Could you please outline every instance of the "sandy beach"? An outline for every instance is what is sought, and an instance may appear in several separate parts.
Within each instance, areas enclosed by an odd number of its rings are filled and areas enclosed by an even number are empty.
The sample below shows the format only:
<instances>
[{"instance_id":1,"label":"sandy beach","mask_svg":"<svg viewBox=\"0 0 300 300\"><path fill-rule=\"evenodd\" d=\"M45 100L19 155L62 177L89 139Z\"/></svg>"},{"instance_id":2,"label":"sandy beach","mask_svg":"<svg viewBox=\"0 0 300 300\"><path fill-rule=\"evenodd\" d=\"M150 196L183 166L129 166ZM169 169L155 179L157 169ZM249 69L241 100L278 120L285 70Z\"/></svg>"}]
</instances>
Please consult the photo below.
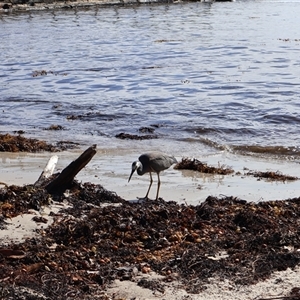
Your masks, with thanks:
<instances>
[{"instance_id":1,"label":"sandy beach","mask_svg":"<svg viewBox=\"0 0 300 300\"><path fill-rule=\"evenodd\" d=\"M222 278L212 278L204 291L199 294L189 294L184 290L179 282L176 282L168 285L166 290L162 293L158 291L153 291L142 288L133 282L117 281L110 286L107 291L110 294L114 294L122 299L131 299L133 298L141 300L168 299L178 299L182 300L186 299L193 300L201 299L214 300L245 300L290 299L288 300L299 299L299 294L294 295L294 298L288 296L294 287L299 287L299 280L300 270L298 267L293 270L289 269L281 272L275 272L268 280L249 286L237 286L227 280L222 280ZM155 274L150 274L144 277L153 279L160 278ZM144 276L141 275L137 276L137 280Z\"/></svg>"},{"instance_id":2,"label":"sandy beach","mask_svg":"<svg viewBox=\"0 0 300 300\"><path fill-rule=\"evenodd\" d=\"M2 45L1 81L3 88L1 111L2 140L0 154L0 300L30 299L39 300L65 299L104 300L168 300L222 299L227 300L300 300L300 236L299 134L298 94L299 38L297 30L299 8L294 1L254 1L100 0L57 1L53 0L0 0L0 12L2 24ZM179 163L184 158L195 159L215 168L229 167L233 171L227 175L208 174L188 169L169 168L161 173L160 199L156 199L157 179L156 173L148 200L141 200L149 185L149 175L139 176L134 173L129 183L132 162L148 151L160 151L175 156ZM49 191L47 179L34 186L52 155L59 156L55 171L59 173L92 144L97 144L97 152L89 163L61 189ZM262 172L283 175L279 178L253 176ZM41 148L41 140L51 143L50 148ZM17 135L10 146L8 141L12 133ZM27 145L24 139L38 138Z\"/></svg>"},{"instance_id":3,"label":"sandy beach","mask_svg":"<svg viewBox=\"0 0 300 300\"><path fill-rule=\"evenodd\" d=\"M233 168L236 174L223 176L218 175L200 174L194 171L179 171L172 168L164 172L161 177L162 181L161 196L164 200L174 200L179 203L197 205L205 200L210 195L216 196L225 195L256 202L264 200L279 200L297 197L299 193L298 183L272 182L261 180L244 175L245 170L272 170L291 175L296 174L295 163L289 162L274 162L249 158L243 158L227 153L199 158L211 164L224 164ZM293 288L299 287L300 268L296 268L274 273L270 278L254 285L237 285L224 278L216 277L211 278L201 293L197 294L188 294L179 279L167 283L162 276L152 271L144 273L139 271L134 271L134 280L128 281L115 280L115 282L106 286L105 292L100 299L214 299L297 299L300 298L288 298ZM91 182L103 185L107 189L113 191L126 200L133 201L144 194L148 185L148 176L135 176L130 183L127 182L130 171L131 162L136 159L137 153L126 149L100 149L91 162L78 174L77 179L83 182ZM0 153L1 160L0 181L9 185L13 184L20 185L35 183L51 154L47 153L38 154L18 153ZM1 248L11 241L17 243L34 235L38 237L38 233L53 222L50 212L57 213L65 204L55 204L38 211L33 211L29 214L18 216L9 220L7 230L1 230ZM58 153L59 159L56 170L60 171L80 154L80 149ZM137 283L144 278L161 282L155 290L142 287ZM36 223L32 220L32 216L43 216L48 220L47 224ZM155 183L150 197L154 197L156 187ZM177 160L182 159L179 153Z\"/></svg>"},{"instance_id":4,"label":"sandy beach","mask_svg":"<svg viewBox=\"0 0 300 300\"><path fill-rule=\"evenodd\" d=\"M289 297L293 289L299 288L300 267L293 269L288 269L284 271L274 272L269 279L258 283L254 285L237 285L226 279L218 277L214 277L209 280L209 283L205 284L205 288L200 294L191 294L186 291L182 283L178 279L169 283L165 281L165 276L162 276L152 271L146 274L136 270L133 280L129 281L125 280L116 280L112 283L106 286L105 291L101 290L95 299L124 299L153 300L157 299L184 300L195 300L199 299L216 300L250 300L285 299L294 300L300 298L299 294ZM0 238L1 244L0 248L13 241L15 243L22 242L25 238L38 237L39 229L43 229L52 223L52 218L47 214L51 211L56 213L60 207L58 205L54 205L49 208L46 208L42 213L34 212L14 218L8 221L9 227L5 230L0 230ZM138 284L142 279L160 282L156 289L149 289L142 287ZM41 225L33 221L32 217L37 215L45 217L50 222ZM44 299L41 295L34 299Z\"/></svg>"}]
</instances>

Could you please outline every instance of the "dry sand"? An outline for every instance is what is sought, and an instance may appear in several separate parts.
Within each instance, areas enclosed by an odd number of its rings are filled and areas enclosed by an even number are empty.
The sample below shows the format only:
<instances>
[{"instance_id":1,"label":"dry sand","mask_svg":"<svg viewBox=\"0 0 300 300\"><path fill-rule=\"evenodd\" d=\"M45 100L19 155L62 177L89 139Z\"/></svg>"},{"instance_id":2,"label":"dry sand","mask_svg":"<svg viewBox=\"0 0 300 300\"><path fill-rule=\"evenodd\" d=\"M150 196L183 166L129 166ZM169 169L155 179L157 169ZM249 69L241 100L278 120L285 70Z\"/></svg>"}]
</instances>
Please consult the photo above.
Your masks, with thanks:
<instances>
[{"instance_id":1,"label":"dry sand","mask_svg":"<svg viewBox=\"0 0 300 300\"><path fill-rule=\"evenodd\" d=\"M223 194L234 196L251 201L285 199L299 196L299 183L272 183L255 179L248 176L243 176L244 168L262 171L271 170L275 171L279 170L288 175L297 175L297 170L294 162L274 162L249 158L243 159L227 153L221 153L210 157L198 158L211 164L225 164L231 166L236 172L240 171L242 175L216 176L199 174L189 171L177 171L172 168L164 172L161 177L162 181L161 196L166 200L173 200L195 205L206 199L210 195L219 196ZM154 291L140 287L136 283L144 276L153 279L159 279L163 277L153 273L147 274L136 273L136 282L122 281L117 280L107 288L106 294L117 299L191 299L231 299L266 299L274 297L282 297L288 295L292 288L299 286L300 268L293 269L274 273L269 280L250 286L237 286L230 282L217 278L212 278L204 291L197 295L189 294L185 291L179 282L163 283L166 288ZM99 149L97 154L85 169L78 174L78 181L99 183L109 190L115 191L119 195L128 200L134 200L138 196L143 196L146 191L149 179L147 175L142 177L135 175L130 183L127 183L132 161L137 158L136 152L126 150L106 149ZM34 183L38 178L51 154L47 153L40 154L0 153L0 181L9 184L15 184L20 185ZM0 230L0 247L4 245L10 240L17 242L26 237L39 234L39 231L52 222L48 212L59 210L60 206L56 204L40 212L32 211L31 214L19 216L6 222L10 223L7 230ZM79 155L82 151L76 151L60 153L57 168L60 171ZM36 223L31 218L36 215L45 217L48 221L46 224ZM156 185L154 185L150 198L155 194ZM179 152L177 159L182 157Z\"/></svg>"},{"instance_id":2,"label":"dry sand","mask_svg":"<svg viewBox=\"0 0 300 300\"><path fill-rule=\"evenodd\" d=\"M68 206L66 203L59 203L55 202L49 206L42 207L41 211L37 211L32 209L26 214L22 214L10 219L5 219L6 225L6 230L0 230L0 248L12 242L17 243L21 242L27 238L30 238L34 236L38 236L45 228L53 223L53 218L50 213L56 214L59 210ZM33 219L36 217L45 220L42 222L37 222Z\"/></svg>"},{"instance_id":3,"label":"dry sand","mask_svg":"<svg viewBox=\"0 0 300 300\"><path fill-rule=\"evenodd\" d=\"M200 294L188 294L182 287L179 282L173 282L163 291L158 290L154 291L140 287L135 282L121 281L117 280L108 288L107 293L111 295L113 294L122 299L151 300L157 299L184 300L196 300L200 299L211 300L254 300L263 299L284 297L295 287L299 287L299 281L300 269L296 268L295 270L287 269L289 270L274 273L271 278L263 282L260 282L255 285L245 286L237 286L226 280L223 280L219 278L212 278L209 284L205 285L206 289ZM154 273L147 275L141 275L137 276L137 281L144 277L148 279L152 279L163 278Z\"/></svg>"}]
</instances>

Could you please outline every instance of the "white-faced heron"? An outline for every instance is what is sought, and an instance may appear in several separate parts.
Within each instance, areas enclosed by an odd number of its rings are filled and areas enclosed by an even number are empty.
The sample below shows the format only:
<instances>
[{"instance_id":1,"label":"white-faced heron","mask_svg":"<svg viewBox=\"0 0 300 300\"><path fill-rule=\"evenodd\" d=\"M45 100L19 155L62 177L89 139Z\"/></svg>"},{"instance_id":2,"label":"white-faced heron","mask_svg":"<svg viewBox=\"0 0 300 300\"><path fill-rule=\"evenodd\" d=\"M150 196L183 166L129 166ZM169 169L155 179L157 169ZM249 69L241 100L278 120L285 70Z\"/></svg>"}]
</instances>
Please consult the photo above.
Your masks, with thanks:
<instances>
[{"instance_id":1,"label":"white-faced heron","mask_svg":"<svg viewBox=\"0 0 300 300\"><path fill-rule=\"evenodd\" d=\"M128 181L129 182L134 172L137 171L138 175L142 175L146 173L150 173L150 184L147 192L145 197L147 200L151 186L153 182L152 175L151 173L153 172L157 173L158 179L158 184L157 188L156 201L158 198L159 192L161 181L160 183L160 178L159 173L162 171L167 169L174 164L178 162L177 161L175 157L159 152L149 152L151 153L142 154L139 158L139 160L132 163L132 170L130 175Z\"/></svg>"}]
</instances>

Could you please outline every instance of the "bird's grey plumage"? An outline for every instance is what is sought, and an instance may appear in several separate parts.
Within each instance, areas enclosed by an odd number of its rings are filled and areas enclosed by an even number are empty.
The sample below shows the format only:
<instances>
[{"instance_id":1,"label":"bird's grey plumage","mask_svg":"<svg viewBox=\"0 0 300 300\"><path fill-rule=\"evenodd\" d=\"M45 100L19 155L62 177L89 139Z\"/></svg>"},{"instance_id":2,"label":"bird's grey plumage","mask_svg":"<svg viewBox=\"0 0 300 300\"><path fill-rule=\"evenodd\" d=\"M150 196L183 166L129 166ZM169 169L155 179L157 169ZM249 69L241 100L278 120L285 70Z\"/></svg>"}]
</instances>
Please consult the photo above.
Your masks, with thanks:
<instances>
[{"instance_id":1,"label":"bird's grey plumage","mask_svg":"<svg viewBox=\"0 0 300 300\"><path fill-rule=\"evenodd\" d=\"M128 182L129 182L134 172L137 171L138 175L144 175L145 173L149 173L150 175L150 184L146 195L145 198L148 198L148 196L151 186L153 182L152 175L151 173L153 172L157 173L158 179L158 186L157 188L156 201L158 198L160 186L160 178L159 173L162 171L167 169L177 162L176 158L172 156L159 152L150 152L148 153L142 154L139 158L139 160L132 163L132 169Z\"/></svg>"}]
</instances>

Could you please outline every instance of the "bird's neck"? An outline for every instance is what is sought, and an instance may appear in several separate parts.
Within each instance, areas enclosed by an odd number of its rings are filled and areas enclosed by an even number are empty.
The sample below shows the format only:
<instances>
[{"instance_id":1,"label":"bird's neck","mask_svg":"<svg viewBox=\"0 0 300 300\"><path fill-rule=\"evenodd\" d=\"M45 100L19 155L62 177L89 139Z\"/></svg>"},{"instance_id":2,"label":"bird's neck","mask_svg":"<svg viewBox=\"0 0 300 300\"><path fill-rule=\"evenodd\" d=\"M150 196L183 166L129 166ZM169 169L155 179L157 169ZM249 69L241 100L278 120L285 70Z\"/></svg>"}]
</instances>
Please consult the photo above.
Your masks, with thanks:
<instances>
[{"instance_id":1,"label":"bird's neck","mask_svg":"<svg viewBox=\"0 0 300 300\"><path fill-rule=\"evenodd\" d=\"M145 174L143 167L144 166L140 163L138 164L137 173L138 175L142 175Z\"/></svg>"}]
</instances>

